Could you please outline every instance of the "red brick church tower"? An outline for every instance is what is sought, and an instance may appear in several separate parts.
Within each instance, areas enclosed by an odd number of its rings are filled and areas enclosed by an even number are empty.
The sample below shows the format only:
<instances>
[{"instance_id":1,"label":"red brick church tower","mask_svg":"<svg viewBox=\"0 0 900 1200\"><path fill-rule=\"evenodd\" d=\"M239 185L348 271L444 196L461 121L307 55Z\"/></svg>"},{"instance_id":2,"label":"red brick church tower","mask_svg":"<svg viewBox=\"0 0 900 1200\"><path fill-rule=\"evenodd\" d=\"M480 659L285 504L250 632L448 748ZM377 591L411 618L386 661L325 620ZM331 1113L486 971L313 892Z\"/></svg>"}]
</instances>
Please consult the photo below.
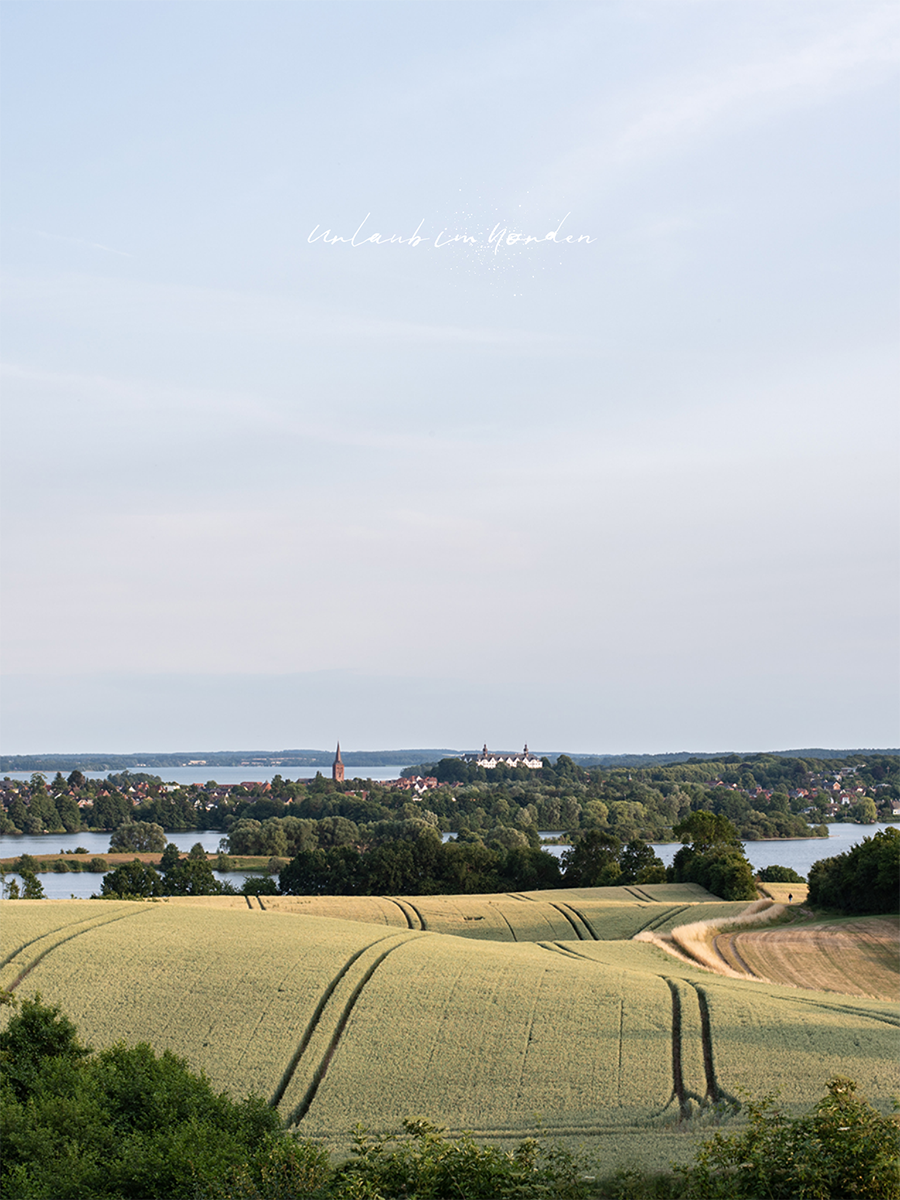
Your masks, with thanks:
<instances>
[{"instance_id":1,"label":"red brick church tower","mask_svg":"<svg viewBox=\"0 0 900 1200\"><path fill-rule=\"evenodd\" d=\"M340 743L337 742L336 756L332 766L332 777L334 781L342 782L344 779L345 768L341 756Z\"/></svg>"}]
</instances>

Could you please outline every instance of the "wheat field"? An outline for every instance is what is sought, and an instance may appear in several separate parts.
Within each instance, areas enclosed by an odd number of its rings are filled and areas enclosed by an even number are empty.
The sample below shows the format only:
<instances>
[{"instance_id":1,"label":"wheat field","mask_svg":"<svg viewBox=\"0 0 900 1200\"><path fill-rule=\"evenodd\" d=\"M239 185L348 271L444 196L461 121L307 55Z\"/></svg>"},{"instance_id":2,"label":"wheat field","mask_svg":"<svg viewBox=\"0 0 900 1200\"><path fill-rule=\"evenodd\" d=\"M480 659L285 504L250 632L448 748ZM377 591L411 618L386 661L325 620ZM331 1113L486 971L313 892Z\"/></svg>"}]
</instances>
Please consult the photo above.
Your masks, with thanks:
<instances>
[{"instance_id":1,"label":"wheat field","mask_svg":"<svg viewBox=\"0 0 900 1200\"><path fill-rule=\"evenodd\" d=\"M0 986L62 1006L91 1045L141 1041L176 1051L224 1091L265 1095L300 1132L345 1147L358 1121L372 1129L394 1129L404 1117L418 1117L488 1138L540 1135L592 1146L613 1159L662 1165L689 1154L714 1111L741 1096L779 1088L788 1108L806 1108L832 1072L851 1076L869 1098L886 1109L900 1084L896 1067L900 1022L896 1003L741 979L724 979L633 938L641 929L729 917L744 907L656 886L652 898L623 897L619 888L507 896L315 899L285 897L174 899L162 902L20 901L3 903Z\"/></svg>"}]
</instances>

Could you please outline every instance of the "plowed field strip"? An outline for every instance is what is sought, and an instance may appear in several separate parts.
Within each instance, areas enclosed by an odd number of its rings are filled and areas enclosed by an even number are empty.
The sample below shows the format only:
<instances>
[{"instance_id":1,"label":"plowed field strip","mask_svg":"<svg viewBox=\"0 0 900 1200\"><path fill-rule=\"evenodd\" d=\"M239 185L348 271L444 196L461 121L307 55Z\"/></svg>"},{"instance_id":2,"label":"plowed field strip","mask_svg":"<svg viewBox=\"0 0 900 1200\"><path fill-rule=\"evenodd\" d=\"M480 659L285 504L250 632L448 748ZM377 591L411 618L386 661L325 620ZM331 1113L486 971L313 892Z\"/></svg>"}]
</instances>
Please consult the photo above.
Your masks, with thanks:
<instances>
[{"instance_id":1,"label":"plowed field strip","mask_svg":"<svg viewBox=\"0 0 900 1200\"><path fill-rule=\"evenodd\" d=\"M898 960L895 924L886 919L872 919L852 923L847 926L793 926L780 929L744 931L730 935L733 951L741 955L755 973L773 982L888 1000L896 999L900 990L900 964Z\"/></svg>"},{"instance_id":2,"label":"plowed field strip","mask_svg":"<svg viewBox=\"0 0 900 1200\"><path fill-rule=\"evenodd\" d=\"M77 937L94 929L139 915L138 911L118 914L106 920L96 921L87 926L59 939L39 952L19 974L15 977L6 990L13 991L32 970L46 957L54 950ZM36 944L33 940L30 945ZM7 965L13 960L9 959ZM38 941L43 939L34 939Z\"/></svg>"},{"instance_id":3,"label":"plowed field strip","mask_svg":"<svg viewBox=\"0 0 900 1200\"><path fill-rule=\"evenodd\" d=\"M341 1037L353 1010L363 990L378 968L388 956L412 939L408 937L385 950L368 968L354 989L344 1008L325 1053L302 1100L286 1121L288 1125L299 1124L307 1113L326 1074Z\"/></svg>"},{"instance_id":4,"label":"plowed field strip","mask_svg":"<svg viewBox=\"0 0 900 1200\"><path fill-rule=\"evenodd\" d=\"M751 977L758 979L763 978L750 967L741 955L736 945L734 934L720 934L713 937L713 947L725 965L733 970L742 972Z\"/></svg>"},{"instance_id":5,"label":"plowed field strip","mask_svg":"<svg viewBox=\"0 0 900 1200\"><path fill-rule=\"evenodd\" d=\"M742 955L737 943L738 934L733 935L729 935L730 939L729 943L730 949L740 969L744 971L749 975L754 977L763 978L753 971Z\"/></svg>"},{"instance_id":6,"label":"plowed field strip","mask_svg":"<svg viewBox=\"0 0 900 1200\"><path fill-rule=\"evenodd\" d=\"M271 1108L276 1108L280 1102L291 1081L302 1056L306 1050L327 1004L337 987L357 960L370 949L384 941L397 936L396 934L388 934L364 946L352 955L328 984L311 1016L300 1042L269 1102Z\"/></svg>"}]
</instances>

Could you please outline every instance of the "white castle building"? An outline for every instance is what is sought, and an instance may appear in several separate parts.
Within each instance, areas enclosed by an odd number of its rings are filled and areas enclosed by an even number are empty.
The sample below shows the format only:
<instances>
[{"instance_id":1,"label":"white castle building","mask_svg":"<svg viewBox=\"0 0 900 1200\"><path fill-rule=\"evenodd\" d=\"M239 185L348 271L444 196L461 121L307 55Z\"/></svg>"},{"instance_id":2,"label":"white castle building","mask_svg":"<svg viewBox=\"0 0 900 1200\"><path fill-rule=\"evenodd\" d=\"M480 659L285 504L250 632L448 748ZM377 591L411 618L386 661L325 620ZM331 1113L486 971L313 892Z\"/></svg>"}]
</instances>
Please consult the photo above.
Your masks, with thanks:
<instances>
[{"instance_id":1,"label":"white castle building","mask_svg":"<svg viewBox=\"0 0 900 1200\"><path fill-rule=\"evenodd\" d=\"M526 743L522 753L489 751L486 742L482 751L464 754L463 760L491 770L501 764L513 767L525 767L529 769L540 769L542 765L542 760L530 751Z\"/></svg>"}]
</instances>

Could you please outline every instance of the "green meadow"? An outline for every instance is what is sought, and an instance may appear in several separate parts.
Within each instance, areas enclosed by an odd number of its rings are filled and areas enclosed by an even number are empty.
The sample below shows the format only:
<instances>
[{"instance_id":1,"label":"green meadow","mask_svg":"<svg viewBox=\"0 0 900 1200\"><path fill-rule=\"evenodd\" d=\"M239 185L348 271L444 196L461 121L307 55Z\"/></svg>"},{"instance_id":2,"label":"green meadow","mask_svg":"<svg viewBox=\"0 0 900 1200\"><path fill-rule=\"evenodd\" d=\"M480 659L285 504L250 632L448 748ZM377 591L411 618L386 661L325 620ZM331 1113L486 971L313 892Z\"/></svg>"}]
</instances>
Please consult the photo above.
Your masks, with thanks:
<instances>
[{"instance_id":1,"label":"green meadow","mask_svg":"<svg viewBox=\"0 0 900 1200\"><path fill-rule=\"evenodd\" d=\"M890 1002L711 974L634 937L639 932L737 915L746 905L723 903L693 885L656 885L644 888L582 889L497 896L183 898L160 902L24 901L3 903L0 986L62 1006L91 1045L148 1041L158 1050L173 1049L222 1091L263 1094L301 1134L346 1148L358 1123L379 1132L414 1116L500 1142L532 1135L598 1151L604 1162L660 1167L689 1157L717 1120L740 1126L733 1102L777 1090L789 1112L808 1109L832 1074L848 1076L884 1112L899 1090L900 1011Z\"/></svg>"}]
</instances>

